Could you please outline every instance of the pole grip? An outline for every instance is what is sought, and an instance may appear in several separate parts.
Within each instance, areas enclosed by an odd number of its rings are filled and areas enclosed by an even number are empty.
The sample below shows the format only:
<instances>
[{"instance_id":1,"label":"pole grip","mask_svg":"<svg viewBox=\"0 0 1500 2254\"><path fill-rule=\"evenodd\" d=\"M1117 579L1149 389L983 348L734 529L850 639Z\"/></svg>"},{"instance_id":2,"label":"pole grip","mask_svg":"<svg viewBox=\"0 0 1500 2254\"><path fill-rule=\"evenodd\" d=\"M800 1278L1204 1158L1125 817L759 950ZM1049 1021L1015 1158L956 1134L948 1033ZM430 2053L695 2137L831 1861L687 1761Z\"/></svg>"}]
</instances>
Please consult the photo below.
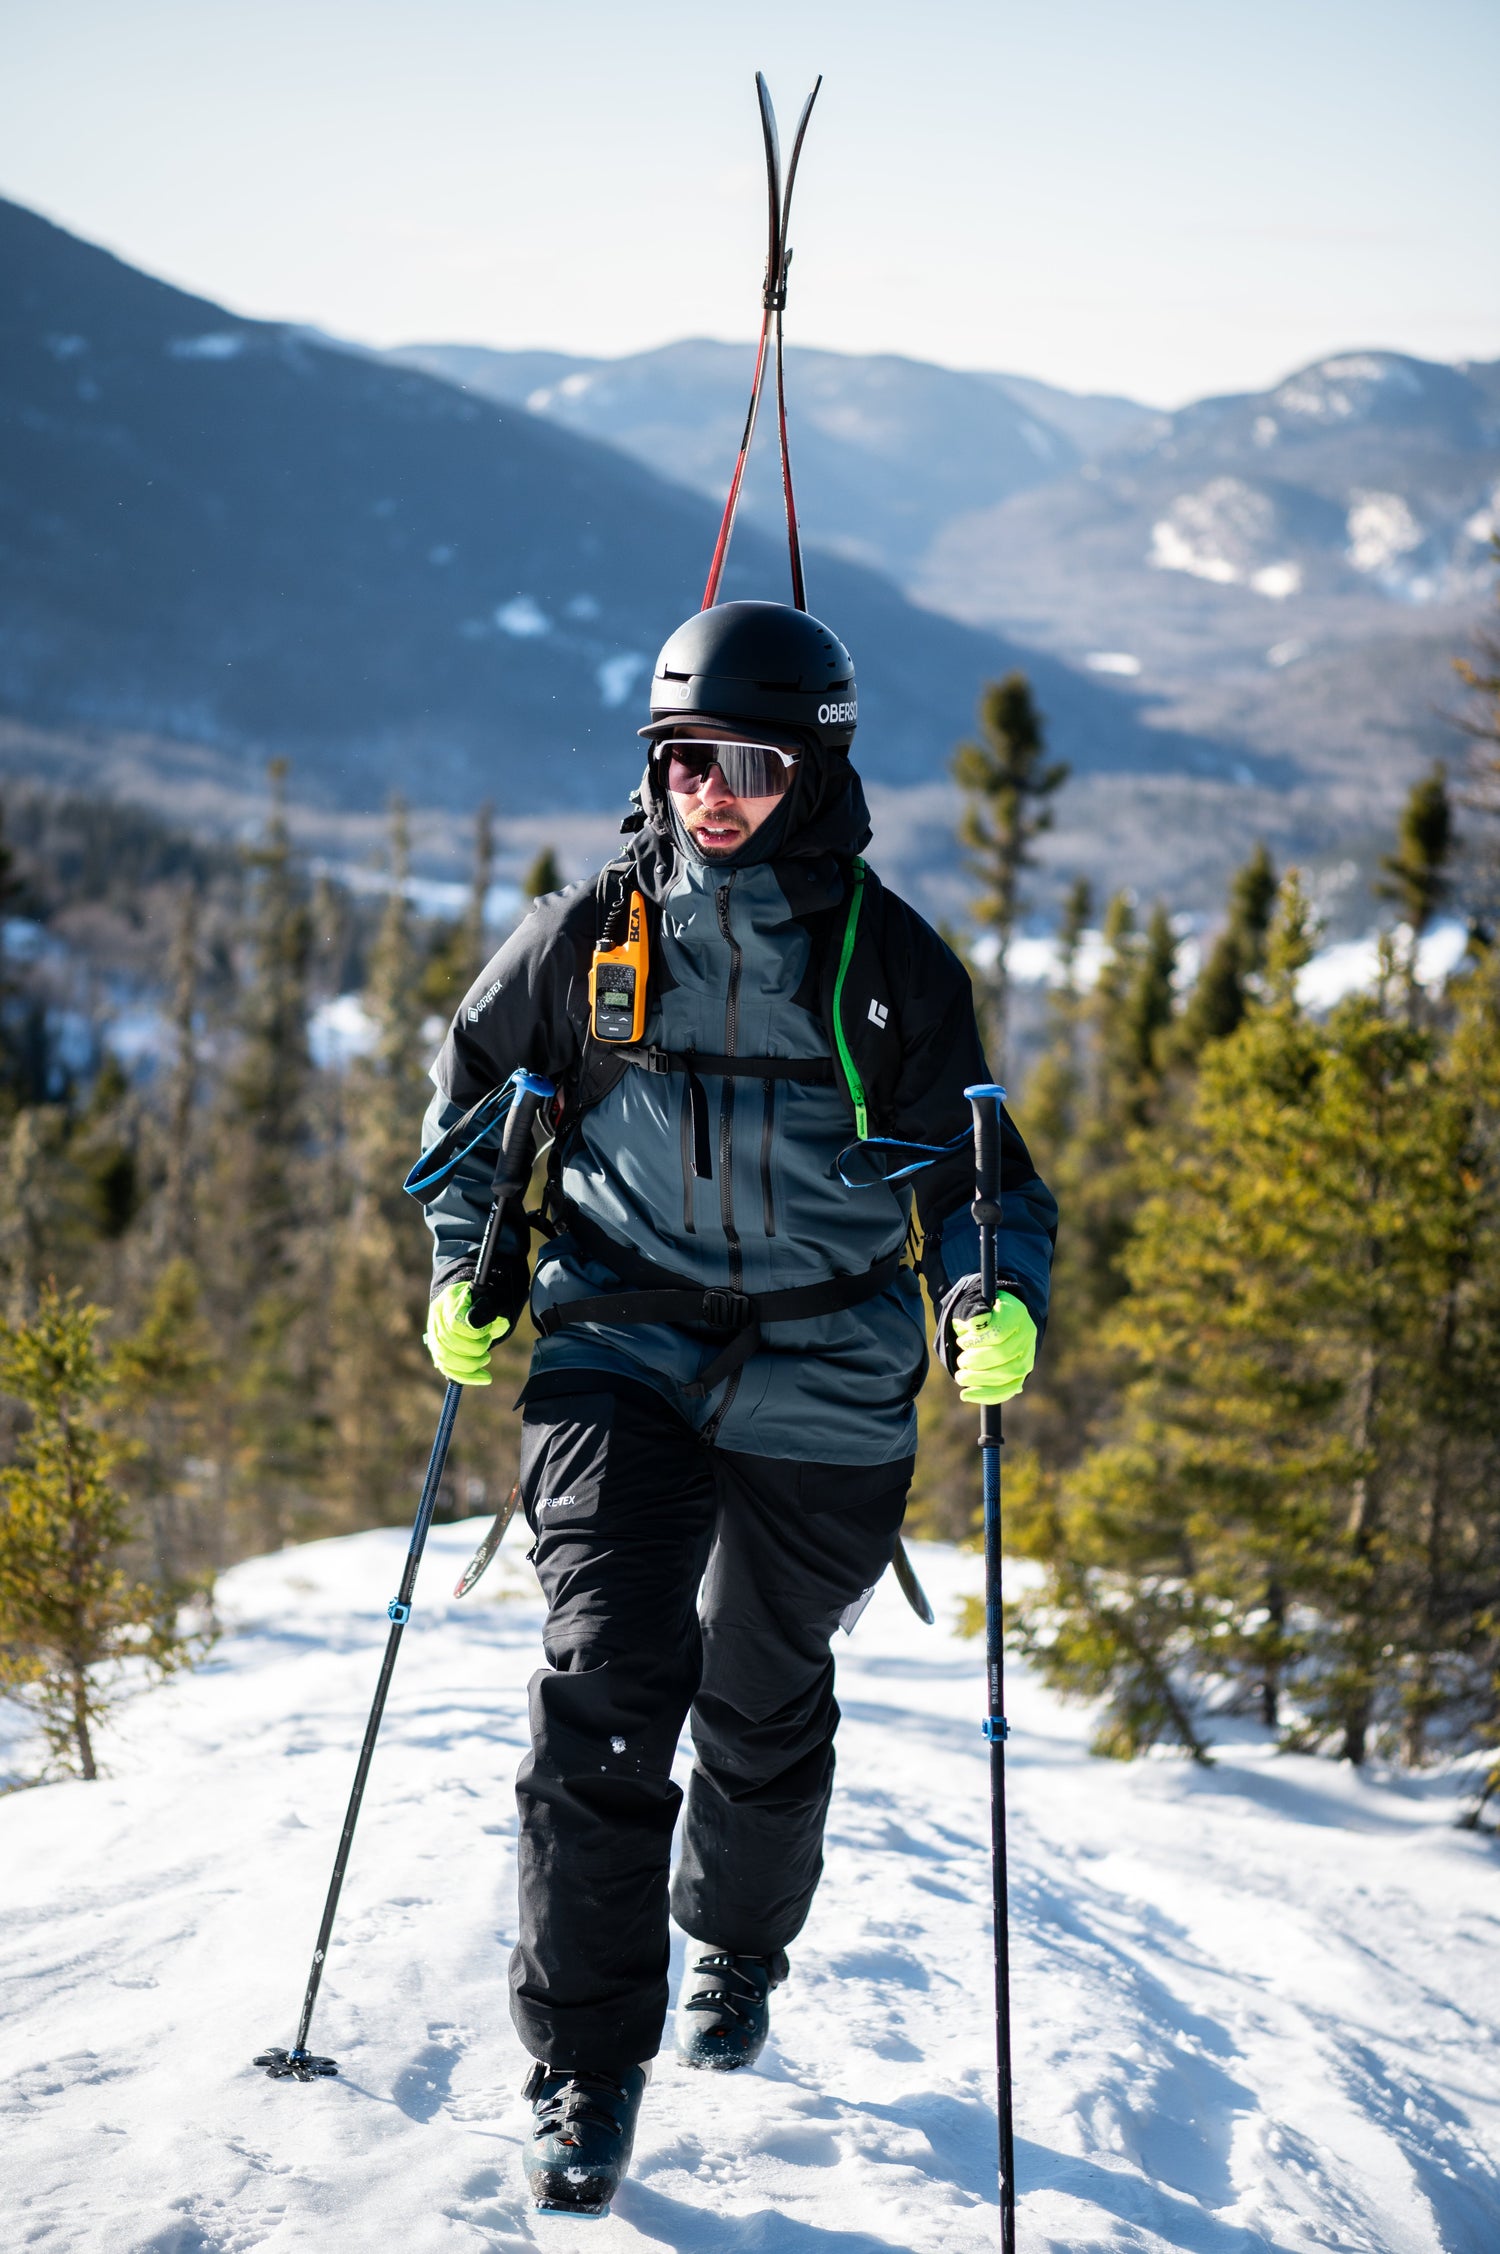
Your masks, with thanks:
<instances>
[{"instance_id":1,"label":"pole grip","mask_svg":"<svg viewBox=\"0 0 1500 2254\"><path fill-rule=\"evenodd\" d=\"M971 1209L979 1230L981 1289L986 1307L992 1307L996 1296L995 1231L999 1216L1001 1181L1000 1107L1006 1092L999 1084L975 1084L964 1089L973 1111L975 1158L975 1198Z\"/></svg>"},{"instance_id":2,"label":"pole grip","mask_svg":"<svg viewBox=\"0 0 1500 2254\"><path fill-rule=\"evenodd\" d=\"M482 1303L489 1284L507 1208L514 1200L523 1198L532 1167L532 1133L538 1107L555 1095L554 1082L521 1069L513 1076L515 1092L507 1114L493 1179L491 1206L480 1248L471 1293L471 1322L482 1322Z\"/></svg>"}]
</instances>

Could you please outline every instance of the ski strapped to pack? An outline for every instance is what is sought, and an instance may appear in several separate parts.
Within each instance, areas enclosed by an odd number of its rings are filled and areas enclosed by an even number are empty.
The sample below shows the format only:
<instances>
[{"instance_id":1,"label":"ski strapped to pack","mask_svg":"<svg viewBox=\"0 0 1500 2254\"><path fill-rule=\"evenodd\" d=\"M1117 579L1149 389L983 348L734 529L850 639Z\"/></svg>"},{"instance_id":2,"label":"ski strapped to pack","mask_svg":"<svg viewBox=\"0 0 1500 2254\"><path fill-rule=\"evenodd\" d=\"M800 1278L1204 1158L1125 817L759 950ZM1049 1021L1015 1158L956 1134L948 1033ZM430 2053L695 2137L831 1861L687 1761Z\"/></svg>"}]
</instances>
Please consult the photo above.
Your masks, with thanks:
<instances>
[{"instance_id":1,"label":"ski strapped to pack","mask_svg":"<svg viewBox=\"0 0 1500 2254\"><path fill-rule=\"evenodd\" d=\"M764 378L768 344L774 333L779 446L794 603L798 610L807 611L801 549L789 458L784 379L783 320L791 255L787 235L793 189L806 129L822 81L820 75L802 108L783 188L778 134L774 110L764 76L757 71L756 80L765 152L769 215L768 248L763 295L763 312L747 417L701 605L705 611L716 604L757 419Z\"/></svg>"}]
</instances>

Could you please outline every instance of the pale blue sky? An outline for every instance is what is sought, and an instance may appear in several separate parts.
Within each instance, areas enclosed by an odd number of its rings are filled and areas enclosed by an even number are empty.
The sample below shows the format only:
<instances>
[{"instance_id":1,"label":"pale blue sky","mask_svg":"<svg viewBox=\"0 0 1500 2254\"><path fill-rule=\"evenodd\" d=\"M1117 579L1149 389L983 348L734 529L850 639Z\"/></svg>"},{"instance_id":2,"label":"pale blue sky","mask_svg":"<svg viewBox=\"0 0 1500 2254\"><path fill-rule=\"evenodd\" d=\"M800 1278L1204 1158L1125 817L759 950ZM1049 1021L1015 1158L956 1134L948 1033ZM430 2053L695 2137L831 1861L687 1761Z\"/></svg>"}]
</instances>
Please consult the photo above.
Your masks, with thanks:
<instances>
[{"instance_id":1,"label":"pale blue sky","mask_svg":"<svg viewBox=\"0 0 1500 2254\"><path fill-rule=\"evenodd\" d=\"M252 314L307 320L376 343L438 338L619 353L687 334L747 336L756 316L763 232L753 69L766 69L785 125L817 71L827 75L799 183L789 329L794 341L1006 369L1171 404L1207 391L1256 387L1328 350L1382 344L1440 358L1500 356L1500 0L758 0L533 0L0 0L0 190L172 280Z\"/></svg>"}]
</instances>

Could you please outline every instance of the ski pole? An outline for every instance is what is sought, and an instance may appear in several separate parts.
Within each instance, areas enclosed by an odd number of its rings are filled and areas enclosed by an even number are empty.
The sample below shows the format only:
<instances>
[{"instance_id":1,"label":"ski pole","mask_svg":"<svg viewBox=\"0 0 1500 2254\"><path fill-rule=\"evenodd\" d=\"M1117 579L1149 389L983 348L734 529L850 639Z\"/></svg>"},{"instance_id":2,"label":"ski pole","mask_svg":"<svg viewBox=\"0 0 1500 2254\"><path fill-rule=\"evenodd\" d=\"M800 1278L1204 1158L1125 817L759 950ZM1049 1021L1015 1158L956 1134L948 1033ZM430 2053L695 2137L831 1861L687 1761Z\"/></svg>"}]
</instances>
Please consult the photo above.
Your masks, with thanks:
<instances>
[{"instance_id":1,"label":"ski pole","mask_svg":"<svg viewBox=\"0 0 1500 2254\"><path fill-rule=\"evenodd\" d=\"M1004 1747L1008 1734L1003 1695L1003 1605L1001 1551L1001 1411L999 1405L983 1405L980 1412L979 1446L982 1454L986 1643L988 1710L982 1727L990 1749L992 1880L995 1957L995 2000L1002 2254L1015 2254L1015 2202L1008 1932L1008 1891ZM976 1193L971 1212L979 1228L981 1288L985 1306L992 1309L996 1295L995 1231L1000 1219L1000 1106L1006 1090L995 1084L977 1084L964 1090L973 1109Z\"/></svg>"},{"instance_id":2,"label":"ski pole","mask_svg":"<svg viewBox=\"0 0 1500 2254\"><path fill-rule=\"evenodd\" d=\"M274 2079L292 2078L302 2082L338 2073L336 2060L309 2052L308 2037L365 1787L404 1628L411 1616L415 1584L442 1482L450 1441L463 1387L450 1381L445 1392L398 1593L387 1608L391 1625L330 1880L293 2049L272 2048L256 2056L253 2063ZM531 1170L533 1125L538 1106L555 1093L551 1081L519 1071L492 1183L492 1200L471 1290L471 1314L484 1305L507 1207L523 1198Z\"/></svg>"}]
</instances>

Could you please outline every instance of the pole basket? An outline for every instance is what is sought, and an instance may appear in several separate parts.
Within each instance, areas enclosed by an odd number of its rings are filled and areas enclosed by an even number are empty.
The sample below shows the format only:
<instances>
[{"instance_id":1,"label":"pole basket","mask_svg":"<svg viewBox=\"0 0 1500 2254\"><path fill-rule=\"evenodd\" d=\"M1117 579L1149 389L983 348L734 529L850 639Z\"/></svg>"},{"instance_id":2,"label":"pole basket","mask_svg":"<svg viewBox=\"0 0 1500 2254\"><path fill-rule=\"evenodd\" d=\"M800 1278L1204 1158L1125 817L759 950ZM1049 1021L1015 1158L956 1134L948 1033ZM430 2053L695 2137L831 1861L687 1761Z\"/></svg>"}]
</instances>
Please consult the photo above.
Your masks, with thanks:
<instances>
[{"instance_id":1,"label":"pole basket","mask_svg":"<svg viewBox=\"0 0 1500 2254\"><path fill-rule=\"evenodd\" d=\"M334 2058L313 2054L304 2049L289 2051L283 2048L272 2048L256 2056L252 2064L262 2069L273 2079L295 2079L302 2082L339 2075L339 2068Z\"/></svg>"}]
</instances>

